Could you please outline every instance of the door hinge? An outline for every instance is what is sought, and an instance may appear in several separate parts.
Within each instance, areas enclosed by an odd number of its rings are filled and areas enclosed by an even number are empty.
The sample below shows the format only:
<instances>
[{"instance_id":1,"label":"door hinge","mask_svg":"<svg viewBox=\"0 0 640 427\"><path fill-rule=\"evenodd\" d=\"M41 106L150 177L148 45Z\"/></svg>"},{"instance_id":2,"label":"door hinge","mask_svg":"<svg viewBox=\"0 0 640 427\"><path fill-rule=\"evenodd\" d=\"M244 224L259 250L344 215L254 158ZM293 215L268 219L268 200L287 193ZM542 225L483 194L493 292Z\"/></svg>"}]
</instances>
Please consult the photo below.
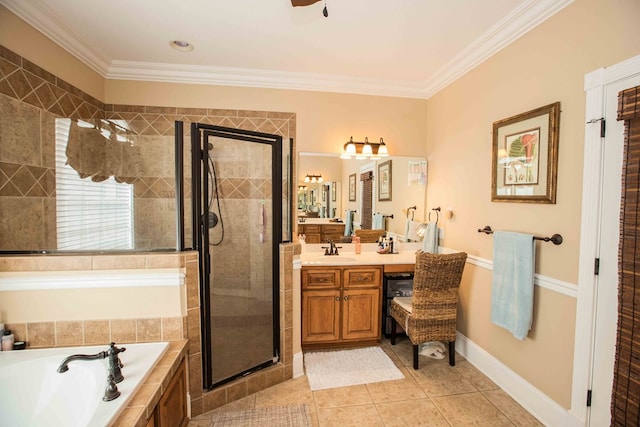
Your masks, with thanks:
<instances>
[{"instance_id":1,"label":"door hinge","mask_svg":"<svg viewBox=\"0 0 640 427\"><path fill-rule=\"evenodd\" d=\"M600 137L603 138L605 137L606 129L606 122L605 118L601 118L597 119L592 119L586 123L589 124L599 122L600 122Z\"/></svg>"},{"instance_id":2,"label":"door hinge","mask_svg":"<svg viewBox=\"0 0 640 427\"><path fill-rule=\"evenodd\" d=\"M600 260L599 258L595 258L594 263L594 275L599 275L599 270Z\"/></svg>"},{"instance_id":3,"label":"door hinge","mask_svg":"<svg viewBox=\"0 0 640 427\"><path fill-rule=\"evenodd\" d=\"M591 407L592 394L592 390L588 390L587 393L587 398L586 405L587 407Z\"/></svg>"}]
</instances>

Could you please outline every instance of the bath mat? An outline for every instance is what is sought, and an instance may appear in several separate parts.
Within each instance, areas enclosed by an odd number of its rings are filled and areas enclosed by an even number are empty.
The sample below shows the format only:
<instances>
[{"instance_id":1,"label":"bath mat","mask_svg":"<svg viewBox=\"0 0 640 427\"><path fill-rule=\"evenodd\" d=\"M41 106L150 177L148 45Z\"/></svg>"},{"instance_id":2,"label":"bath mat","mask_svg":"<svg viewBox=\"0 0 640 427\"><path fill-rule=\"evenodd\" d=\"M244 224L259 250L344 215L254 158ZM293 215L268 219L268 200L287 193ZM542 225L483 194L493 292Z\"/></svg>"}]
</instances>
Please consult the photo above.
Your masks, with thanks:
<instances>
[{"instance_id":1,"label":"bath mat","mask_svg":"<svg viewBox=\"0 0 640 427\"><path fill-rule=\"evenodd\" d=\"M356 349L322 352L304 353L304 365L311 390L318 390L392 380L405 378L404 376L380 347L368 347Z\"/></svg>"},{"instance_id":2,"label":"bath mat","mask_svg":"<svg viewBox=\"0 0 640 427\"><path fill-rule=\"evenodd\" d=\"M291 405L270 407L241 411L221 412L213 415L211 427L221 427L270 426L288 427L311 426L311 418L306 404Z\"/></svg>"}]
</instances>

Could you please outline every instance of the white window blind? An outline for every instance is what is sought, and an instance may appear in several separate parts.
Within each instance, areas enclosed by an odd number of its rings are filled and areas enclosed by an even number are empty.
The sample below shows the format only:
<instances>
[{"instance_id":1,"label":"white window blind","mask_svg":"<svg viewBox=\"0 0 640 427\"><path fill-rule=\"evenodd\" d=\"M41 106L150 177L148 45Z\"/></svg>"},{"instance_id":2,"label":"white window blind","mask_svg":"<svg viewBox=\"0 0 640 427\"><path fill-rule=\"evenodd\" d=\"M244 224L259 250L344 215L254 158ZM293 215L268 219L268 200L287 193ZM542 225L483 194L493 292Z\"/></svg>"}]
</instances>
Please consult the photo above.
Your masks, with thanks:
<instances>
[{"instance_id":1,"label":"white window blind","mask_svg":"<svg viewBox=\"0 0 640 427\"><path fill-rule=\"evenodd\" d=\"M133 185L116 182L113 177L101 182L94 182L89 178L81 179L76 171L67 164L66 148L68 143L70 126L77 126L68 119L56 119L56 179L57 245L59 250L112 250L133 249Z\"/></svg>"}]
</instances>

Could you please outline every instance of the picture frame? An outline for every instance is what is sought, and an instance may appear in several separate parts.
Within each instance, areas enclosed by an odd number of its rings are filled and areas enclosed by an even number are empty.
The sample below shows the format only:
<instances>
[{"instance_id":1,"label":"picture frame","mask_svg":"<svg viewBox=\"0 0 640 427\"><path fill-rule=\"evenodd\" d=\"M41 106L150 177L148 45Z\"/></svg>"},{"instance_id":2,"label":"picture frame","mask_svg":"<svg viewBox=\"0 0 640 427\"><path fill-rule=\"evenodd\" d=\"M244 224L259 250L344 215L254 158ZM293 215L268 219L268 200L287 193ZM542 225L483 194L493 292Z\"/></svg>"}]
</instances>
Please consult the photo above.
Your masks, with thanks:
<instances>
[{"instance_id":1,"label":"picture frame","mask_svg":"<svg viewBox=\"0 0 640 427\"><path fill-rule=\"evenodd\" d=\"M556 196L559 135L560 102L556 102L493 123L491 202L514 202L556 204Z\"/></svg>"},{"instance_id":2,"label":"picture frame","mask_svg":"<svg viewBox=\"0 0 640 427\"><path fill-rule=\"evenodd\" d=\"M350 175L349 176L349 201L356 201L356 174L352 174Z\"/></svg>"},{"instance_id":3,"label":"picture frame","mask_svg":"<svg viewBox=\"0 0 640 427\"><path fill-rule=\"evenodd\" d=\"M335 202L336 200L336 194L337 188L336 190L337 184L337 182L332 182L331 185L331 201Z\"/></svg>"},{"instance_id":4,"label":"picture frame","mask_svg":"<svg viewBox=\"0 0 640 427\"><path fill-rule=\"evenodd\" d=\"M378 201L392 201L392 165L391 160L387 160L378 164Z\"/></svg>"}]
</instances>

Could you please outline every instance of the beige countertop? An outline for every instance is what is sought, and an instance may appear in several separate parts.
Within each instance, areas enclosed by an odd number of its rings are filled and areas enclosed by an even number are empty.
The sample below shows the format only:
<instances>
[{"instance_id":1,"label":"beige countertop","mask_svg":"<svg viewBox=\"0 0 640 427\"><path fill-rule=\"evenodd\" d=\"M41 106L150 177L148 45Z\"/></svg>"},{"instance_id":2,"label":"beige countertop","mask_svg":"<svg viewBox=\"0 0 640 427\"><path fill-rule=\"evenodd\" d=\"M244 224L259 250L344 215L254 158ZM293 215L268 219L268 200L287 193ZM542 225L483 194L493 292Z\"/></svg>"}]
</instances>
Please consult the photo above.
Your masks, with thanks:
<instances>
[{"instance_id":1,"label":"beige countertop","mask_svg":"<svg viewBox=\"0 0 640 427\"><path fill-rule=\"evenodd\" d=\"M408 243L399 245L399 253L389 254L380 254L376 252L377 244L362 244L362 250L360 254L355 254L355 244L337 244L339 255L324 255L324 251L323 247L329 245L323 244L303 244L300 260L302 266L341 266L364 265L382 265L405 264L415 264L415 252L421 248L421 243Z\"/></svg>"}]
</instances>

